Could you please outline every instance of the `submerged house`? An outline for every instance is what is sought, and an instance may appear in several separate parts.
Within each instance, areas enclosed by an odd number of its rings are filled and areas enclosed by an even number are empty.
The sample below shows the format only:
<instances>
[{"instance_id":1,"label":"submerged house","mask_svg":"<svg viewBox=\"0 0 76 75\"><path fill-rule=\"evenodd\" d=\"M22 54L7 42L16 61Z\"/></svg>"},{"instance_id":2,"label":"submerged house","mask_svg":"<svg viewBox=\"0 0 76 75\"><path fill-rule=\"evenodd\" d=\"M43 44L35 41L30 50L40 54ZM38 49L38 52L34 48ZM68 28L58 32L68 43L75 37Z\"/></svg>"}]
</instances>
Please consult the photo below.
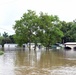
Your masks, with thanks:
<instances>
[{"instance_id":1,"label":"submerged house","mask_svg":"<svg viewBox=\"0 0 76 75\"><path fill-rule=\"evenodd\" d=\"M19 44L4 44L4 50L15 50L18 45Z\"/></svg>"},{"instance_id":2,"label":"submerged house","mask_svg":"<svg viewBox=\"0 0 76 75\"><path fill-rule=\"evenodd\" d=\"M64 43L65 47L65 49L72 49L76 50L76 42L66 42L68 43Z\"/></svg>"}]
</instances>

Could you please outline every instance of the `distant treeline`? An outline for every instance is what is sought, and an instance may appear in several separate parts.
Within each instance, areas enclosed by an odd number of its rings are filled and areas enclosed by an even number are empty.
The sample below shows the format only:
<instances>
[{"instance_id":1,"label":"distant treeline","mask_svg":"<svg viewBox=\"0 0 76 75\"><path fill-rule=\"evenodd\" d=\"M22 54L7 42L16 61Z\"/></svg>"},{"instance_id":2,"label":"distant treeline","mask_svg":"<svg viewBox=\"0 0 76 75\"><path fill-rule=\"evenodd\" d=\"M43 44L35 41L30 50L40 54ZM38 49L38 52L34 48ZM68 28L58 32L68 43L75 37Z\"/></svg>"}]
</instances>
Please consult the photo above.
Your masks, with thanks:
<instances>
[{"instance_id":1,"label":"distant treeline","mask_svg":"<svg viewBox=\"0 0 76 75\"><path fill-rule=\"evenodd\" d=\"M8 33L4 32L2 36L0 36L0 43L2 46L3 47L5 43L15 43L14 39L14 35L10 35L9 37Z\"/></svg>"}]
</instances>

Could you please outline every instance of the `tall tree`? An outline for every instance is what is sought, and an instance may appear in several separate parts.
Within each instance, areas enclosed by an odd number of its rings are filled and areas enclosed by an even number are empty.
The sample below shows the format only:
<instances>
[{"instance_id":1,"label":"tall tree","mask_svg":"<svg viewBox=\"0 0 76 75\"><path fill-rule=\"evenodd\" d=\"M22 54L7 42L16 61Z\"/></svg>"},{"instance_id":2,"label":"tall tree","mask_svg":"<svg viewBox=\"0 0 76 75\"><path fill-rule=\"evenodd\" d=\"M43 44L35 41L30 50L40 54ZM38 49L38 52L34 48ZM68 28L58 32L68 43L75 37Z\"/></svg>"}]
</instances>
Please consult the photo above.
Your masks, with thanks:
<instances>
[{"instance_id":1,"label":"tall tree","mask_svg":"<svg viewBox=\"0 0 76 75\"><path fill-rule=\"evenodd\" d=\"M21 45L24 43L29 43L29 47L30 47L30 43L35 43L35 48L37 44L37 43L41 43L43 45L47 47L48 46L53 43L59 42L61 38L63 35L63 34L60 30L60 25L61 27L60 23L59 18L56 16L51 15L51 16L45 13L45 15L42 11L38 17L35 12L35 11L28 10L28 12L23 14L23 15L20 20L17 20L16 23L13 28L14 28L14 29L16 33L15 38L18 44Z\"/></svg>"},{"instance_id":2,"label":"tall tree","mask_svg":"<svg viewBox=\"0 0 76 75\"><path fill-rule=\"evenodd\" d=\"M62 31L60 30L61 24L58 17L56 16L51 15L51 16L45 13L46 14L40 13L40 18L39 16L40 20L39 24L40 22L39 26L40 34L39 36L41 41L40 42L47 47L48 47L52 44L57 43L55 42L60 42L61 40L61 38L63 35Z\"/></svg>"},{"instance_id":3,"label":"tall tree","mask_svg":"<svg viewBox=\"0 0 76 75\"><path fill-rule=\"evenodd\" d=\"M22 45L24 43L31 43L33 41L33 37L35 32L37 29L36 30L37 22L36 21L37 17L36 13L34 11L28 10L28 12L23 14L23 15L20 20L17 20L15 25L14 26L14 27L16 34L15 36L16 40L19 44L20 45Z\"/></svg>"}]
</instances>

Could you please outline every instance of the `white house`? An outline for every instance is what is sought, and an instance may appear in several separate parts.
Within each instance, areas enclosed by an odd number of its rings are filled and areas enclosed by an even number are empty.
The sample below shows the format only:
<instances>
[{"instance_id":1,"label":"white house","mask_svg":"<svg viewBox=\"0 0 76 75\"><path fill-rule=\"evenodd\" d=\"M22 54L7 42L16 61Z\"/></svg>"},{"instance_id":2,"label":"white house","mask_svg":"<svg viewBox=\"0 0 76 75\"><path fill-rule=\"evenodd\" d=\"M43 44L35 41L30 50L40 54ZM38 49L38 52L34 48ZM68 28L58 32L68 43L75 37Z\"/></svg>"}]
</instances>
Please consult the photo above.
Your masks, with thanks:
<instances>
[{"instance_id":1,"label":"white house","mask_svg":"<svg viewBox=\"0 0 76 75\"><path fill-rule=\"evenodd\" d=\"M4 50L15 50L18 45L19 44L4 44Z\"/></svg>"},{"instance_id":2,"label":"white house","mask_svg":"<svg viewBox=\"0 0 76 75\"><path fill-rule=\"evenodd\" d=\"M70 47L72 49L76 48L76 42L68 42L64 44L66 48L67 47Z\"/></svg>"}]
</instances>

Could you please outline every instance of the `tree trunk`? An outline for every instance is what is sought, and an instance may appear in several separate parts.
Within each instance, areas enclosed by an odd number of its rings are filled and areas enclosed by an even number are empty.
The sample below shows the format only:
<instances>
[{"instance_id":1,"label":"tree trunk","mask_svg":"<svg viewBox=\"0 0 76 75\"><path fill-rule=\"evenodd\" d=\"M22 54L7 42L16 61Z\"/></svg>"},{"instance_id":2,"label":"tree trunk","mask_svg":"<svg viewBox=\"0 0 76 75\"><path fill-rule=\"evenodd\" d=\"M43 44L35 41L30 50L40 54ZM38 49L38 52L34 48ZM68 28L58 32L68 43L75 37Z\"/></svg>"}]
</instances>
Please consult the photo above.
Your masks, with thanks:
<instances>
[{"instance_id":1,"label":"tree trunk","mask_svg":"<svg viewBox=\"0 0 76 75\"><path fill-rule=\"evenodd\" d=\"M37 43L35 43L34 51L35 50L36 50Z\"/></svg>"},{"instance_id":2,"label":"tree trunk","mask_svg":"<svg viewBox=\"0 0 76 75\"><path fill-rule=\"evenodd\" d=\"M29 43L29 50L31 50L31 43Z\"/></svg>"}]
</instances>

